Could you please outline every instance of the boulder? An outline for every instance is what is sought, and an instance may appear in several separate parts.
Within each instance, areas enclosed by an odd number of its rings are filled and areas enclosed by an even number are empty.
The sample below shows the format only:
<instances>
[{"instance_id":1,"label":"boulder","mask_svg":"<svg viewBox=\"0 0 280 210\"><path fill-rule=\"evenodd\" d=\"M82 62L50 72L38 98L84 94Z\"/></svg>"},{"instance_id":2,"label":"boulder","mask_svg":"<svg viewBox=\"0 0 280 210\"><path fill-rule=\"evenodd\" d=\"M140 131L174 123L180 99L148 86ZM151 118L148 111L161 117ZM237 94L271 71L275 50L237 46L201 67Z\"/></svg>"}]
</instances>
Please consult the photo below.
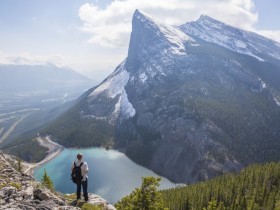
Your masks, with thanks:
<instances>
[{"instance_id":1,"label":"boulder","mask_svg":"<svg viewBox=\"0 0 280 210\"><path fill-rule=\"evenodd\" d=\"M33 195L35 199L38 199L42 201L47 200L49 200L51 196L49 194L46 190L41 189L37 189L33 191Z\"/></svg>"},{"instance_id":2,"label":"boulder","mask_svg":"<svg viewBox=\"0 0 280 210\"><path fill-rule=\"evenodd\" d=\"M32 186L30 186L26 188L23 193L23 197L25 200L32 199L33 199L33 192L34 190Z\"/></svg>"}]
</instances>

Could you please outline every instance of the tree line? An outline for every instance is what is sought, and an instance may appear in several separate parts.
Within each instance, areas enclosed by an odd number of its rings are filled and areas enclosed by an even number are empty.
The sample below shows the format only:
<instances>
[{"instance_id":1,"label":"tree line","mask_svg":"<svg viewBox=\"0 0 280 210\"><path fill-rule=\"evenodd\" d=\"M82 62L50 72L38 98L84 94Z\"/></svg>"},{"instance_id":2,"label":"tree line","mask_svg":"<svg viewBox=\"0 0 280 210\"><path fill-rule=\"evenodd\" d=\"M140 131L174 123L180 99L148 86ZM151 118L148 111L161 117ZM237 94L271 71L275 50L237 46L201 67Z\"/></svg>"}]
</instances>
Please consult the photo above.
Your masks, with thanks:
<instances>
[{"instance_id":1,"label":"tree line","mask_svg":"<svg viewBox=\"0 0 280 210\"><path fill-rule=\"evenodd\" d=\"M164 202L164 206L168 207L171 210L247 210L260 210L264 209L269 210L280 210L280 163L269 163L265 165L253 165L242 170L239 175L235 174L227 174L218 177L211 180L190 185L162 191L161 192Z\"/></svg>"}]
</instances>

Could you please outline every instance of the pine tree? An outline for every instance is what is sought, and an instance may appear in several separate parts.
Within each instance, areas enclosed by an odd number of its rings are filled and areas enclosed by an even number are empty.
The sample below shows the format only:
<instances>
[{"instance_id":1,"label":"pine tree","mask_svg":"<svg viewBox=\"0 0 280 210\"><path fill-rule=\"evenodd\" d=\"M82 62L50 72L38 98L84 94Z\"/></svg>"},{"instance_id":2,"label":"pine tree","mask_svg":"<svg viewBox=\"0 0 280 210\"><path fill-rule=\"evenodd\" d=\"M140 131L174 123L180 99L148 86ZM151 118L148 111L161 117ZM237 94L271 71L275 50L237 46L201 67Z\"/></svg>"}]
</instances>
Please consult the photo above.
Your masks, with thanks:
<instances>
[{"instance_id":1,"label":"pine tree","mask_svg":"<svg viewBox=\"0 0 280 210\"><path fill-rule=\"evenodd\" d=\"M148 177L143 177L142 180L142 184L140 188L136 188L131 194L125 197L115 205L118 210L169 210L166 208L164 208L163 201L161 195L158 191L157 188L159 185L160 178Z\"/></svg>"},{"instance_id":2,"label":"pine tree","mask_svg":"<svg viewBox=\"0 0 280 210\"><path fill-rule=\"evenodd\" d=\"M168 206L172 210L191 210L202 209L207 210L212 209L223 210L227 209L242 210L250 210L267 209L280 210L280 163L269 163L265 165L253 165L241 171L239 175L235 174L229 174L218 177L208 181L161 191L165 206Z\"/></svg>"},{"instance_id":3,"label":"pine tree","mask_svg":"<svg viewBox=\"0 0 280 210\"><path fill-rule=\"evenodd\" d=\"M44 169L44 174L42 178L42 183L41 181L42 185L43 185L47 187L48 189L53 190L54 190L54 188L53 183L51 179L48 175L46 171L46 169Z\"/></svg>"}]
</instances>

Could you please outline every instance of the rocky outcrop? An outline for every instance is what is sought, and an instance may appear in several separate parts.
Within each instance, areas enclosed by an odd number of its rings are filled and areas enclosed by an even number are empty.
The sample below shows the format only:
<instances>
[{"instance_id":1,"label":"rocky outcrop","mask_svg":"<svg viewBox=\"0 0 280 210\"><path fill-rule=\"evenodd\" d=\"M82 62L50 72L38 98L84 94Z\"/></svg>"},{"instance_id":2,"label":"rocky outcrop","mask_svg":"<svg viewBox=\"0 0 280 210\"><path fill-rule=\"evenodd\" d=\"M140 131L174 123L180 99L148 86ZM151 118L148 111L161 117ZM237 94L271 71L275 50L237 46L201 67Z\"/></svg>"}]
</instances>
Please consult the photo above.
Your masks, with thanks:
<instances>
[{"instance_id":1,"label":"rocky outcrop","mask_svg":"<svg viewBox=\"0 0 280 210\"><path fill-rule=\"evenodd\" d=\"M106 200L99 196L91 193L89 193L89 199L87 203L88 204L95 206L97 206L101 207L105 210L116 210L114 206L108 203ZM71 205L80 206L84 203L83 201L79 201L79 203L78 204L76 200L75 200L70 203ZM66 195L72 197L76 195L72 194L68 194Z\"/></svg>"},{"instance_id":2,"label":"rocky outcrop","mask_svg":"<svg viewBox=\"0 0 280 210\"><path fill-rule=\"evenodd\" d=\"M81 208L74 206L74 203L69 202L66 195L51 191L42 186L40 183L36 182L32 176L24 173L21 173L14 168L12 162L13 158L4 154L0 154L0 209L13 210L19 209L38 210L77 210ZM94 206L102 206L104 210L114 210L116 209L105 200L99 196L92 194L90 194L88 203Z\"/></svg>"}]
</instances>

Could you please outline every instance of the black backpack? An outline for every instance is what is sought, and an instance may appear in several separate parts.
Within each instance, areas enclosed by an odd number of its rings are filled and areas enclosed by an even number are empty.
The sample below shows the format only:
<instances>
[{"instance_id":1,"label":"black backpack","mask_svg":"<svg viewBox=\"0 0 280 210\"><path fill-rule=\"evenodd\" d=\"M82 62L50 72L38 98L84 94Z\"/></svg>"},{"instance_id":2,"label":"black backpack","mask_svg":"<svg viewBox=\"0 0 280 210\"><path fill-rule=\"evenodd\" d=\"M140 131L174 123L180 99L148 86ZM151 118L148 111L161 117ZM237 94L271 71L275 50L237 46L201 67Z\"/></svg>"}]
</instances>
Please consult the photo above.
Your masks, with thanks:
<instances>
[{"instance_id":1,"label":"black backpack","mask_svg":"<svg viewBox=\"0 0 280 210\"><path fill-rule=\"evenodd\" d=\"M81 167L82 166L84 162L83 162L78 166L76 166L75 160L74 162L74 167L71 174L71 179L73 182L74 183L79 183L81 182L83 178L82 174Z\"/></svg>"}]
</instances>

